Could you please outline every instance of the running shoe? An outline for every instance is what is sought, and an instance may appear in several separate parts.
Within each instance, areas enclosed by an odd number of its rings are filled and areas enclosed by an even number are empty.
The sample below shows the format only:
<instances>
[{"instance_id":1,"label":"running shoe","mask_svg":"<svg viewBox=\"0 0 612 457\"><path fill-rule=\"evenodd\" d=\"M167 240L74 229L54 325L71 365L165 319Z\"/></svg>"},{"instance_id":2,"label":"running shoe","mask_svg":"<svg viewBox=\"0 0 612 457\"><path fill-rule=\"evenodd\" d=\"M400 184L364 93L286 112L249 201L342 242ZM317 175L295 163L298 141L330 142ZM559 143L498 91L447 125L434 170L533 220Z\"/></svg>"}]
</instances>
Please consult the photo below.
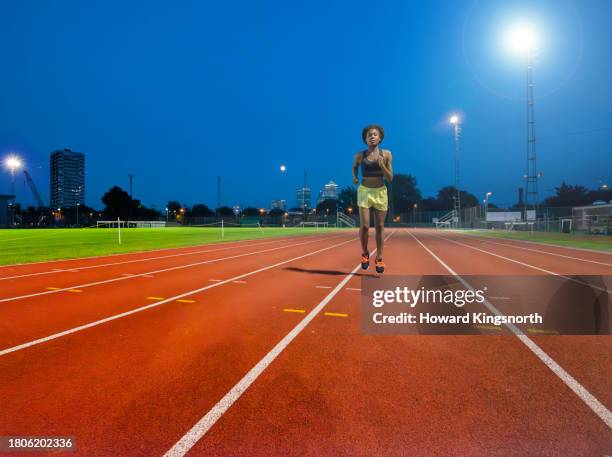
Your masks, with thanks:
<instances>
[{"instance_id":1,"label":"running shoe","mask_svg":"<svg viewBox=\"0 0 612 457\"><path fill-rule=\"evenodd\" d=\"M370 264L369 257L369 252L365 252L367 253L362 254L361 261L361 265L362 269L366 270L368 269Z\"/></svg>"},{"instance_id":2,"label":"running shoe","mask_svg":"<svg viewBox=\"0 0 612 457\"><path fill-rule=\"evenodd\" d=\"M385 264L382 259L383 258L376 258L375 261L375 268L377 273L381 274L384 272L385 268Z\"/></svg>"}]
</instances>

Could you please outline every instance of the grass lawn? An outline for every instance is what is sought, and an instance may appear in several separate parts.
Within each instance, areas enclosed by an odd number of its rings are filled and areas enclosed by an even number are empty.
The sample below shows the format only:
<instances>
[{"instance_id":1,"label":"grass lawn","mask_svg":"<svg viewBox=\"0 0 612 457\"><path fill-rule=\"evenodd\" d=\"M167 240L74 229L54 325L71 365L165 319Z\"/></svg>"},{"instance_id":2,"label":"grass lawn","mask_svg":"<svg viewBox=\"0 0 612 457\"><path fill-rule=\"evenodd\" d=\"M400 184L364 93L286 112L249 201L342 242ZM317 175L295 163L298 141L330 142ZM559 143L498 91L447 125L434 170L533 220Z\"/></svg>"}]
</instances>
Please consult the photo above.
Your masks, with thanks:
<instances>
[{"instance_id":1,"label":"grass lawn","mask_svg":"<svg viewBox=\"0 0 612 457\"><path fill-rule=\"evenodd\" d=\"M569 247L584 248L596 250L612 252L612 237L601 235L578 235L550 232L536 232L532 233L528 232L497 230L469 230L462 233L484 236L531 241Z\"/></svg>"},{"instance_id":2,"label":"grass lawn","mask_svg":"<svg viewBox=\"0 0 612 457\"><path fill-rule=\"evenodd\" d=\"M72 229L0 229L0 265L5 265L52 260L95 256L175 247L190 246L236 240L268 238L272 237L321 233L327 233L338 229L263 227L263 232L258 228L225 228L223 240L220 227L171 227L167 228L133 228L121 230L122 244L118 244L118 229L98 229L94 228Z\"/></svg>"}]
</instances>

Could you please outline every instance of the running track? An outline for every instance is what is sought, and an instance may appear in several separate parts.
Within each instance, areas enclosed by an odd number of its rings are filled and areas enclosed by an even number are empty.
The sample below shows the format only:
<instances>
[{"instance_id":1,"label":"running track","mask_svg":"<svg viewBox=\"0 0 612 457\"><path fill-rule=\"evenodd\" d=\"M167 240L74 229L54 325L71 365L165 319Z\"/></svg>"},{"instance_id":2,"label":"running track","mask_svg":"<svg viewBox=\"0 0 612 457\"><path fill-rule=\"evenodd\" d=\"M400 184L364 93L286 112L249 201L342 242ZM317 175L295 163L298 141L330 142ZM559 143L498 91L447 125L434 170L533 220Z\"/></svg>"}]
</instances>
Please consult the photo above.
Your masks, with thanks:
<instances>
[{"instance_id":1,"label":"running track","mask_svg":"<svg viewBox=\"0 0 612 457\"><path fill-rule=\"evenodd\" d=\"M602 456L612 454L612 336L530 336L526 342L515 336L365 336L360 331L359 308L361 279L356 231L249 241L78 260L0 267L0 435L71 436L76 439L77 452L66 455L103 456L221 455L244 456L291 455L359 455L522 456L531 455ZM386 274L458 274L529 275L554 273L612 275L612 254L424 230L386 229ZM528 345L533 344L554 362L547 364Z\"/></svg>"}]
</instances>

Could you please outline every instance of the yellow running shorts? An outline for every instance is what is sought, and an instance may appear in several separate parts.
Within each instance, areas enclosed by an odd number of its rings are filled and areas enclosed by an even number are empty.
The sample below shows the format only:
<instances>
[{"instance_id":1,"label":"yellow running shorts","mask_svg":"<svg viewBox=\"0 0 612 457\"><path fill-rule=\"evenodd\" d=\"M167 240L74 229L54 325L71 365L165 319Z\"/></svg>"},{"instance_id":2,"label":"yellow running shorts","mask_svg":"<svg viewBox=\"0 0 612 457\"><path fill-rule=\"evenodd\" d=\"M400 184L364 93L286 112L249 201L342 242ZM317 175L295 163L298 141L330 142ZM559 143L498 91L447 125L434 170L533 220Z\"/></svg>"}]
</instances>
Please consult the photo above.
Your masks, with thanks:
<instances>
[{"instance_id":1,"label":"yellow running shorts","mask_svg":"<svg viewBox=\"0 0 612 457\"><path fill-rule=\"evenodd\" d=\"M357 202L359 207L368 208L372 207L380 211L387 211L388 207L388 198L386 186L383 186L375 188L371 188L361 185L358 187Z\"/></svg>"}]
</instances>

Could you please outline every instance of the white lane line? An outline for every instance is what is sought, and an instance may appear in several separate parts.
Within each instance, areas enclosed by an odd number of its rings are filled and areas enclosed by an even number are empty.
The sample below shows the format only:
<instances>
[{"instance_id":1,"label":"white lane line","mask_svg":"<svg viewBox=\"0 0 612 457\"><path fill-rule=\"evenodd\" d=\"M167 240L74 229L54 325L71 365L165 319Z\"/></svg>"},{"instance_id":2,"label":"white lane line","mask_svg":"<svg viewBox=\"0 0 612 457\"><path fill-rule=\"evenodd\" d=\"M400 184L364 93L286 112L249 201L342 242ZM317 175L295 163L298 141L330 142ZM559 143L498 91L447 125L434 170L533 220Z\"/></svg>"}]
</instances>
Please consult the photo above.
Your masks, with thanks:
<instances>
[{"instance_id":1,"label":"white lane line","mask_svg":"<svg viewBox=\"0 0 612 457\"><path fill-rule=\"evenodd\" d=\"M261 238L249 238L242 240L213 243L204 243L197 245L182 247L174 247L164 248L142 251L136 251L85 257L51 260L14 264L0 265L0 269L5 268L28 266L32 265L51 264L65 262L79 261L104 258L109 258L119 256L129 256L148 253L167 251L185 250L206 245L228 245L242 243L248 243L261 240ZM299 234L297 235L286 235L273 238L270 242L281 241L285 240L289 241L293 238L305 238L320 235L318 234L311 234L303 235ZM186 255L193 251L187 251L178 255ZM5 241L9 241L7 240L0 240L0 242ZM269 242L261 243L262 244L266 244Z\"/></svg>"},{"instance_id":2,"label":"white lane line","mask_svg":"<svg viewBox=\"0 0 612 457\"><path fill-rule=\"evenodd\" d=\"M245 247L243 244L238 246L230 246L214 249L207 249L195 251L182 252L180 253L139 259L135 259L117 262L78 267L71 269L60 269L58 268L47 271L10 276L0 277L0 281L52 274L69 271L72 272L77 272L83 270L128 264L163 259L188 256L234 249L239 249ZM252 243L247 245L247 247L251 247L281 242L286 240L284 239L281 240L274 240L258 243ZM66 259L69 260L86 260L87 258L81 259ZM130 254L140 254L143 252L136 252ZM127 255L124 253L122 254L112 254L115 255ZM34 265L32 264L20 264L23 265ZM243 240L247 242L252 240Z\"/></svg>"},{"instance_id":3,"label":"white lane line","mask_svg":"<svg viewBox=\"0 0 612 457\"><path fill-rule=\"evenodd\" d=\"M612 428L612 413L594 396L535 343L523 332L519 328L512 324L503 324L518 337L518 339L524 344L561 380L610 428ZM417 238L414 234L409 231L410 235L433 257L451 274L455 277L468 289L475 291L473 287L452 269ZM485 299L483 303L491 312L497 316L505 316L495 306Z\"/></svg>"},{"instance_id":4,"label":"white lane line","mask_svg":"<svg viewBox=\"0 0 612 457\"><path fill-rule=\"evenodd\" d=\"M330 289L333 287L331 286L325 286L317 285L316 288L319 289Z\"/></svg>"},{"instance_id":5,"label":"white lane line","mask_svg":"<svg viewBox=\"0 0 612 457\"><path fill-rule=\"evenodd\" d=\"M437 235L433 235L433 236L450 242L459 245L475 250L482 252L489 255L493 256L524 266L552 275L560 277L607 293L612 295L612 290L583 282L574 278L567 276L542 268L523 262L513 259L491 252L478 248L474 246L463 243L444 237Z\"/></svg>"},{"instance_id":6,"label":"white lane line","mask_svg":"<svg viewBox=\"0 0 612 457\"><path fill-rule=\"evenodd\" d=\"M505 243L501 243L496 241L492 241L486 237L479 236L475 235L462 234L466 237L472 237L478 240L483 240L483 243L498 245L513 248L545 254L553 256L559 257L586 262L597 264L609 267L612 267L612 264L603 262L576 257L537 249L530 248L522 246L509 244Z\"/></svg>"},{"instance_id":7,"label":"white lane line","mask_svg":"<svg viewBox=\"0 0 612 457\"><path fill-rule=\"evenodd\" d=\"M222 285L230 282L234 280L238 280L279 266L335 248L357 240L349 240L296 257L246 273L194 290L177 295L148 305L115 315L93 322L35 340L12 347L0 350L0 356L1 356L52 340L71 334L115 320L159 306L163 304L187 297ZM149 297L148 298L153 299L156 297Z\"/></svg>"},{"instance_id":8,"label":"white lane line","mask_svg":"<svg viewBox=\"0 0 612 457\"><path fill-rule=\"evenodd\" d=\"M363 289L359 288L351 288L347 287L346 290L356 291L360 291Z\"/></svg>"},{"instance_id":9,"label":"white lane line","mask_svg":"<svg viewBox=\"0 0 612 457\"><path fill-rule=\"evenodd\" d=\"M148 274L153 274L177 270L232 259L239 258L282 249L313 243L322 240L328 241L330 238L322 238L300 243L296 243L292 245L288 245L242 254L220 258L208 260L180 266L163 269L135 275L128 277L119 277L107 280L72 286L50 291L34 293L25 295L0 299L0 303L56 293L76 288L83 288L125 280L143 277Z\"/></svg>"},{"instance_id":10,"label":"white lane line","mask_svg":"<svg viewBox=\"0 0 612 457\"><path fill-rule=\"evenodd\" d=\"M304 329L344 286L361 267L359 263L329 294L268 353L204 416L168 451L164 455L164 457L182 457L196 444L218 420L238 399L276 358ZM385 241L389 239L394 232L390 232Z\"/></svg>"},{"instance_id":11,"label":"white lane line","mask_svg":"<svg viewBox=\"0 0 612 457\"><path fill-rule=\"evenodd\" d=\"M607 251L585 248L577 247L573 247L557 244L542 242L533 241L516 238L507 238L503 237L500 239L505 239L511 241L516 241L516 242L532 244L537 246L546 247L556 248L570 250L574 250L599 254L606 255L612 255L612 251ZM463 231L453 230L454 233L459 233L464 235L468 235L472 236L470 232ZM493 238L492 236L482 235L472 235L475 237L487 238L489 239ZM476 229L474 232L477 233Z\"/></svg>"}]
</instances>

